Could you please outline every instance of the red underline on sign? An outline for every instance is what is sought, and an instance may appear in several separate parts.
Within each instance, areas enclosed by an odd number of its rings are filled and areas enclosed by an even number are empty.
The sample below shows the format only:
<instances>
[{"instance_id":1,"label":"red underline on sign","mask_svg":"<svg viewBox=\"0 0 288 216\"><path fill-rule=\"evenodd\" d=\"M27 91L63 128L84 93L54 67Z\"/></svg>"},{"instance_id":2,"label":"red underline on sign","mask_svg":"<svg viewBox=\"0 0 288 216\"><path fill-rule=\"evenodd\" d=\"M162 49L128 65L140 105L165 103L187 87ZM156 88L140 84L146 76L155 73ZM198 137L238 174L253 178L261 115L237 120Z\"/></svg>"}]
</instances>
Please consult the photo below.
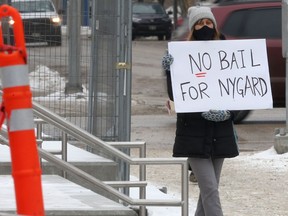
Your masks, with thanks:
<instances>
[{"instance_id":1,"label":"red underline on sign","mask_svg":"<svg viewBox=\"0 0 288 216\"><path fill-rule=\"evenodd\" d=\"M198 77L205 77L206 73L207 72L200 72L195 74L197 78Z\"/></svg>"}]
</instances>

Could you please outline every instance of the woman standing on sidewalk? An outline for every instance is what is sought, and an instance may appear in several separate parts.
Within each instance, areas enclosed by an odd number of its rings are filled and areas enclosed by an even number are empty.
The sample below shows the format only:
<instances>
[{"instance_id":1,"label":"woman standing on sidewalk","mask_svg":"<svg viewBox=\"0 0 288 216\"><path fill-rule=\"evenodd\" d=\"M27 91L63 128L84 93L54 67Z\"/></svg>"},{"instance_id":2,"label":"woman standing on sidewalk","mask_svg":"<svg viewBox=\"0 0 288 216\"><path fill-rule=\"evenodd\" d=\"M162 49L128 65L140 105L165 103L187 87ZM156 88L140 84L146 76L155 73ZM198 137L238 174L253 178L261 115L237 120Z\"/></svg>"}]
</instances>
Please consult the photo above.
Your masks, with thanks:
<instances>
[{"instance_id":1,"label":"woman standing on sidewalk","mask_svg":"<svg viewBox=\"0 0 288 216\"><path fill-rule=\"evenodd\" d=\"M177 113L177 124L175 142L173 149L173 157L188 157L188 161L191 168L196 177L200 189L200 193L195 216L223 216L219 195L218 187L224 158L236 157L239 153L233 126L233 112L226 110L211 110L207 112L197 113ZM225 38L218 32L215 18L209 7L190 7L188 11L190 34L188 38L189 41L198 40L220 40ZM169 54L163 56L162 65L167 75L167 82L169 98L173 100L172 88L170 70L170 66L173 62L173 57Z\"/></svg>"}]
</instances>

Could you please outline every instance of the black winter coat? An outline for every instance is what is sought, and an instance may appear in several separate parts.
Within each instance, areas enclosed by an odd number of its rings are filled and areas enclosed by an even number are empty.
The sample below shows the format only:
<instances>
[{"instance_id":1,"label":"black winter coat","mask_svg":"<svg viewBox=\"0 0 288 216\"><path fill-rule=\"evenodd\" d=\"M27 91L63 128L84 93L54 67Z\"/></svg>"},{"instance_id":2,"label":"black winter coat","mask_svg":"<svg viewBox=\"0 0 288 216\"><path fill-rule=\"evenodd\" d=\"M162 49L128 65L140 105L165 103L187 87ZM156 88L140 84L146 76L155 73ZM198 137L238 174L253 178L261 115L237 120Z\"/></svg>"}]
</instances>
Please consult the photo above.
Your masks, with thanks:
<instances>
[{"instance_id":1,"label":"black winter coat","mask_svg":"<svg viewBox=\"0 0 288 216\"><path fill-rule=\"evenodd\" d=\"M225 121L219 122L208 121L201 116L201 113L177 113L176 135L173 150L173 157L180 157L217 158L228 158L237 156L239 153L237 142L237 137L234 130L233 123L233 111L231 117L231 118ZM170 100L173 100L172 88L170 71L166 71L167 77L167 81L168 93Z\"/></svg>"}]
</instances>

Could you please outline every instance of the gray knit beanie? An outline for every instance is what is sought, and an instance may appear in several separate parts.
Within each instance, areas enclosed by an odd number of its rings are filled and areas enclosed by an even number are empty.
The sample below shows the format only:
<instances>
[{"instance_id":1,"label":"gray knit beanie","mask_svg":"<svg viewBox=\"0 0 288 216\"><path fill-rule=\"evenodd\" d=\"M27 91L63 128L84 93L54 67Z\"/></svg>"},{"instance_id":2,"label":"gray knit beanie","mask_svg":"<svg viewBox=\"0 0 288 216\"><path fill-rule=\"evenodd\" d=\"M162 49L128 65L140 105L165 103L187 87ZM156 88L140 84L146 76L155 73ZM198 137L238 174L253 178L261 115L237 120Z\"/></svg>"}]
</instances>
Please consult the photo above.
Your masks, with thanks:
<instances>
[{"instance_id":1,"label":"gray knit beanie","mask_svg":"<svg viewBox=\"0 0 288 216\"><path fill-rule=\"evenodd\" d=\"M210 8L209 7L197 6L193 6L188 9L189 25L189 29L191 30L194 25L195 25L197 21L206 18L211 19L214 24L215 29L217 26L216 20Z\"/></svg>"}]
</instances>

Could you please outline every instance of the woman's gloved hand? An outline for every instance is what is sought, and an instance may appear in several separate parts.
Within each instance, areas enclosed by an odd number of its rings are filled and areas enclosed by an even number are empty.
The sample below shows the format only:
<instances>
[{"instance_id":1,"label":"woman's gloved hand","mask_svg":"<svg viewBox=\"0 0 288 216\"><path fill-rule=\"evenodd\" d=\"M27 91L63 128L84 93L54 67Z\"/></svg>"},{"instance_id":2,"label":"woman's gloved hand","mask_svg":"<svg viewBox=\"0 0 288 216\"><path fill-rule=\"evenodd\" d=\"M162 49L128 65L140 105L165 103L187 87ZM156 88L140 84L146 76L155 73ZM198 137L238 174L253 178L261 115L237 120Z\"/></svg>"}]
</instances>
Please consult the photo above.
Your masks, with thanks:
<instances>
[{"instance_id":1,"label":"woman's gloved hand","mask_svg":"<svg viewBox=\"0 0 288 216\"><path fill-rule=\"evenodd\" d=\"M219 122L227 120L231 117L231 113L227 110L209 110L208 112L204 112L201 114L203 118L210 121Z\"/></svg>"},{"instance_id":2,"label":"woman's gloved hand","mask_svg":"<svg viewBox=\"0 0 288 216\"><path fill-rule=\"evenodd\" d=\"M162 61L162 67L164 71L165 71L169 70L170 72L170 65L172 64L174 59L172 55L168 53L165 53L167 54L163 56Z\"/></svg>"}]
</instances>

